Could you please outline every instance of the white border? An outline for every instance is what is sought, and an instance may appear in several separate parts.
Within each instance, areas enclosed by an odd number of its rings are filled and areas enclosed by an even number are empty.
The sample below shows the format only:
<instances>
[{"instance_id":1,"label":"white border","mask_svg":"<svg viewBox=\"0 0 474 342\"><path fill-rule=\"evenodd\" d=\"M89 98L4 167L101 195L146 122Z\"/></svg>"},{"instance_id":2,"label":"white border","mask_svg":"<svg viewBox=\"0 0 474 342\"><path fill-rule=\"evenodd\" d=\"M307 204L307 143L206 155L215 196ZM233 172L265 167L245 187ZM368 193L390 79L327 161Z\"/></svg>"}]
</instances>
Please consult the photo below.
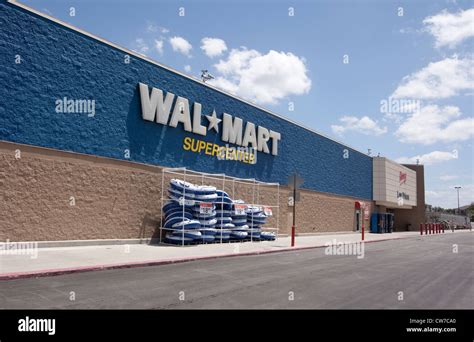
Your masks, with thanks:
<instances>
[{"instance_id":1,"label":"white border","mask_svg":"<svg viewBox=\"0 0 474 342\"><path fill-rule=\"evenodd\" d=\"M172 68L159 63L147 57L123 47L120 46L100 37L87 32L51 16L18 2L15 0L7 0L7 2L18 7L22 8L39 16L47 19L98 41L110 46L153 64L200 84L231 97L251 106L290 123L337 143L369 157L372 157L361 151L337 140L293 120L282 116L237 96L203 82Z\"/></svg>"}]
</instances>

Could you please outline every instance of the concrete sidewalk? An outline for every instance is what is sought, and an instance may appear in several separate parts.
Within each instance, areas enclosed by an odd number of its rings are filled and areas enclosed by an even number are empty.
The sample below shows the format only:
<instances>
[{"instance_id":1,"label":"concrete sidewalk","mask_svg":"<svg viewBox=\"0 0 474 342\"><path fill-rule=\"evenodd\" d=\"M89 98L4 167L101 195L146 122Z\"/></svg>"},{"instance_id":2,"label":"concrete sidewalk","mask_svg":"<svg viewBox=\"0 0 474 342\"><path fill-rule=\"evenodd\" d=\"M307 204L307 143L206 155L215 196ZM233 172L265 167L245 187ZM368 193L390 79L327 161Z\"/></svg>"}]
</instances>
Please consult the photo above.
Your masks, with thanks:
<instances>
[{"instance_id":1,"label":"concrete sidewalk","mask_svg":"<svg viewBox=\"0 0 474 342\"><path fill-rule=\"evenodd\" d=\"M222 257L240 256L289 251L323 247L328 243L337 242L361 242L361 233L340 233L327 235L296 236L296 247L290 247L290 237L283 237L274 241L214 244L187 246L173 246L140 244L43 248L34 249L29 255L16 255L11 252L0 254L0 280L54 275L97 270L157 265ZM364 242L375 242L393 239L412 238L430 238L432 235L420 236L419 232L399 232L390 234L376 234L366 233ZM454 234L447 231L443 234Z\"/></svg>"}]
</instances>

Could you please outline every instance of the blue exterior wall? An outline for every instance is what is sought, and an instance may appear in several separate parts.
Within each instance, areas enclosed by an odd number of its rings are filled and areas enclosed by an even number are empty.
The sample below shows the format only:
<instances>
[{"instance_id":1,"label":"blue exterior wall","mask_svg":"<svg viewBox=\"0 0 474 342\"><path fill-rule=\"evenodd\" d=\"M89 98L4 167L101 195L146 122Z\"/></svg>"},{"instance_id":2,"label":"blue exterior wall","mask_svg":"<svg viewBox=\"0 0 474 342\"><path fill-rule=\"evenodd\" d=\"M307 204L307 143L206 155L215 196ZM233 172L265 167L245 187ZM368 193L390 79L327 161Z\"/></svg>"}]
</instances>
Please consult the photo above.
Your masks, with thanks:
<instances>
[{"instance_id":1,"label":"blue exterior wall","mask_svg":"<svg viewBox=\"0 0 474 342\"><path fill-rule=\"evenodd\" d=\"M129 148L131 161L174 167L185 166L194 170L215 173L222 173L245 178L254 177L260 180L285 183L292 172L298 171L304 180L303 188L367 199L372 199L372 159L361 153L187 78L131 55L131 64L124 64L124 52L80 33L7 3L0 2L0 140L51 148L125 160L124 151ZM191 104L196 101L202 104L203 115L210 113L214 108L219 117L225 112L281 133L278 157L259 152L257 165L251 165L235 161L220 161L214 157L182 150L183 138L194 134L184 131L180 123L177 129L142 120L138 81L189 99ZM55 101L64 97L71 99L92 99L96 101L96 115L92 119L85 114L55 113ZM219 135L209 130L205 138L196 134L196 138L223 144ZM343 151L346 147L351 152L348 159L343 159ZM22 64L15 64L15 55L21 55Z\"/></svg>"}]
</instances>

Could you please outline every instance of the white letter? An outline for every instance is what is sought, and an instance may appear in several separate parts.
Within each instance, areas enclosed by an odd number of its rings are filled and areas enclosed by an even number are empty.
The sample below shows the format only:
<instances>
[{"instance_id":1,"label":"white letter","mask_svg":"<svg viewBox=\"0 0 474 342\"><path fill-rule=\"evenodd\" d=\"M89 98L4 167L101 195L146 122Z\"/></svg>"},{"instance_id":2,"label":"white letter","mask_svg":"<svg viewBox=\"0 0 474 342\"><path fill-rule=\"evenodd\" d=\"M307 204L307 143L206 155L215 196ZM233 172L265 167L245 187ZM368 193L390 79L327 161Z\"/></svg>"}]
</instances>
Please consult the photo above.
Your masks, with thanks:
<instances>
[{"instance_id":1,"label":"white letter","mask_svg":"<svg viewBox=\"0 0 474 342\"><path fill-rule=\"evenodd\" d=\"M25 319L21 319L17 322L19 323L18 330L19 331L27 331L25 330L26 324Z\"/></svg>"},{"instance_id":2,"label":"white letter","mask_svg":"<svg viewBox=\"0 0 474 342\"><path fill-rule=\"evenodd\" d=\"M206 136L207 130L206 132L206 127L201 124L201 109L202 107L200 103L196 102L193 105L193 132L201 135Z\"/></svg>"},{"instance_id":3,"label":"white letter","mask_svg":"<svg viewBox=\"0 0 474 342\"><path fill-rule=\"evenodd\" d=\"M277 132L270 130L270 137L272 140L272 155L278 155L278 142L281 138L281 134Z\"/></svg>"},{"instance_id":4,"label":"white letter","mask_svg":"<svg viewBox=\"0 0 474 342\"><path fill-rule=\"evenodd\" d=\"M182 122L184 125L184 129L189 132L192 132L192 128L190 115L189 108L189 103L187 99L182 97L178 96L174 108L172 116L170 121L169 126L173 127L177 127L178 122Z\"/></svg>"},{"instance_id":5,"label":"white letter","mask_svg":"<svg viewBox=\"0 0 474 342\"><path fill-rule=\"evenodd\" d=\"M62 113L63 111L63 104L62 100L58 99L57 101L56 99L55 105L56 103L56 107L55 109L56 113Z\"/></svg>"},{"instance_id":6,"label":"white letter","mask_svg":"<svg viewBox=\"0 0 474 342\"><path fill-rule=\"evenodd\" d=\"M174 98L174 94L168 92L163 103L163 93L160 89L152 88L151 98L149 93L148 86L139 82L142 111L142 119L149 121L155 121L156 117L156 122L162 124L166 125L167 124L171 109L171 106Z\"/></svg>"},{"instance_id":7,"label":"white letter","mask_svg":"<svg viewBox=\"0 0 474 342\"><path fill-rule=\"evenodd\" d=\"M225 113L223 113L223 124L222 141L231 143L239 145L242 145L242 134L243 120L239 118L235 118L232 122L232 115Z\"/></svg>"},{"instance_id":8,"label":"white letter","mask_svg":"<svg viewBox=\"0 0 474 342\"><path fill-rule=\"evenodd\" d=\"M49 335L55 335L55 319L50 319Z\"/></svg>"},{"instance_id":9,"label":"white letter","mask_svg":"<svg viewBox=\"0 0 474 342\"><path fill-rule=\"evenodd\" d=\"M257 141L255 125L253 123L249 122L248 122L246 126L246 127L242 144L242 146L246 146L245 147L249 145L249 143L252 144L252 148L257 148Z\"/></svg>"},{"instance_id":10,"label":"white letter","mask_svg":"<svg viewBox=\"0 0 474 342\"><path fill-rule=\"evenodd\" d=\"M267 143L269 139L270 138L268 129L265 128L261 126L258 126L258 151L262 151L266 153L270 153L269 150Z\"/></svg>"}]
</instances>

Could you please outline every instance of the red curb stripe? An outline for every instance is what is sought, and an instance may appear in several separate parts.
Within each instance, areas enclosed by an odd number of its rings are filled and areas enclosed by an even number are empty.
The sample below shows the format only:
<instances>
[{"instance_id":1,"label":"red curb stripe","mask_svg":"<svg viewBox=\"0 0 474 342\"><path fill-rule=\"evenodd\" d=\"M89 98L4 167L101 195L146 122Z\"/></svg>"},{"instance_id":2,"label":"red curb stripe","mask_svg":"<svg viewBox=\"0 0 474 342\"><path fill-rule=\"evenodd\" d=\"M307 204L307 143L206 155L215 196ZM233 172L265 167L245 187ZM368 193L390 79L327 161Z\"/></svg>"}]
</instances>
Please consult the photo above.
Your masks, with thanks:
<instances>
[{"instance_id":1,"label":"red curb stripe","mask_svg":"<svg viewBox=\"0 0 474 342\"><path fill-rule=\"evenodd\" d=\"M193 261L215 259L220 258L242 256L246 256L266 254L295 251L306 250L327 247L324 245L318 245L316 246L292 247L276 250L267 250L241 253L221 254L207 256L183 258L178 259L154 260L128 263L114 264L108 264L92 266L81 266L72 268L50 269L37 271L8 273L0 274L0 280L12 280L39 277L55 276L62 275L95 271L141 267L166 265ZM410 238L412 237L398 237L398 238L364 241L365 243L369 243L387 241Z\"/></svg>"}]
</instances>

